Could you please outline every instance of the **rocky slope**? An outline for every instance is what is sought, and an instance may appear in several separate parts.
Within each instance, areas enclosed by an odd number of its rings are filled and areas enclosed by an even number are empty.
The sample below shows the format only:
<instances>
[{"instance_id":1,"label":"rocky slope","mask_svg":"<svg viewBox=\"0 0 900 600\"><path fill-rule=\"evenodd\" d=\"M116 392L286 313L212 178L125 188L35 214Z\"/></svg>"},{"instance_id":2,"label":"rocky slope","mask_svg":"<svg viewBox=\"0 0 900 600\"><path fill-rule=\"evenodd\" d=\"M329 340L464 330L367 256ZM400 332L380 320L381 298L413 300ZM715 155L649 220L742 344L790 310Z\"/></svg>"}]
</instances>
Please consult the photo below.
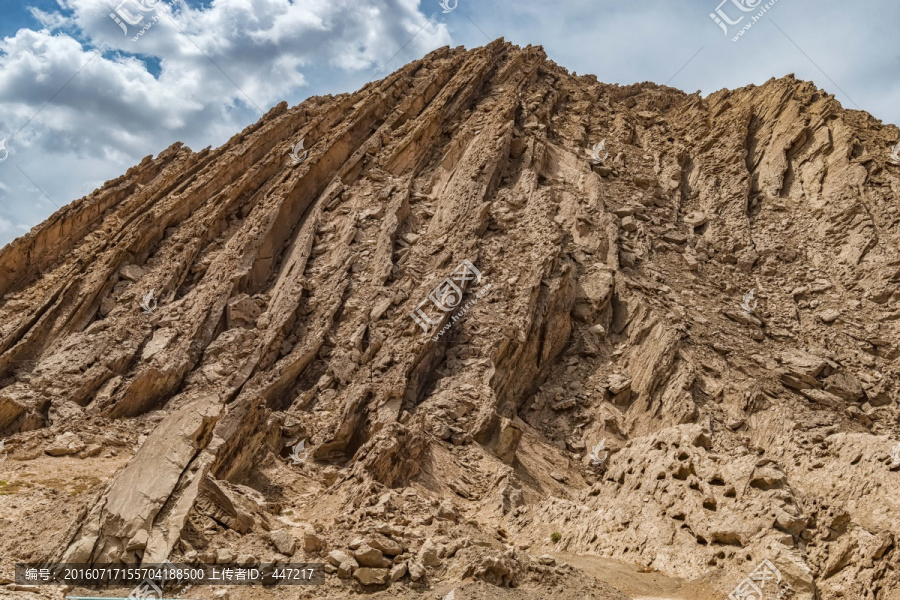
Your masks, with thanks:
<instances>
[{"instance_id":1,"label":"rocky slope","mask_svg":"<svg viewBox=\"0 0 900 600\"><path fill-rule=\"evenodd\" d=\"M293 109L281 104L220 148L194 152L179 143L73 203L0 252L0 431L9 458L0 464L0 573L9 582L15 561L96 563L315 561L327 563L327 584L287 592L300 598L439 597L457 587L456 598L632 598L645 589L683 598L722 598L747 580L765 586L765 598L900 599L900 461L889 454L900 438L897 407L900 366L900 169L888 155L900 132L791 76L705 98L649 83L622 87L570 74L535 47L521 48L499 41L471 51L443 48L352 94L311 98ZM231 598L271 597L284 591L235 586ZM781 581L750 576L767 559ZM210 599L215 589L194 587L190 596ZM7 586L5 594L36 596L20 586ZM588 152L603 139L607 146L594 161Z\"/></svg>"}]
</instances>

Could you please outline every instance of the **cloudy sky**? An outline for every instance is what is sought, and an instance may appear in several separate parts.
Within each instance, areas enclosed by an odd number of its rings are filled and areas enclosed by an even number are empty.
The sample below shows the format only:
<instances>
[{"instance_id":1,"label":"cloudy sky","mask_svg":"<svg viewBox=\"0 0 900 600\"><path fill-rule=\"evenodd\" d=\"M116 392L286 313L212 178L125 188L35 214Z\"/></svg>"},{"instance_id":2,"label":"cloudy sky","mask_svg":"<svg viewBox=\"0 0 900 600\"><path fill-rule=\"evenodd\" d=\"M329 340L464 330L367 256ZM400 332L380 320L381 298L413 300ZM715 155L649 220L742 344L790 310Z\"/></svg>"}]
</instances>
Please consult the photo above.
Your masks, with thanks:
<instances>
[{"instance_id":1,"label":"cloudy sky","mask_svg":"<svg viewBox=\"0 0 900 600\"><path fill-rule=\"evenodd\" d=\"M845 107L868 111L886 123L900 123L900 1L880 0L853 3L835 0L779 0L734 43L732 36L768 3L763 0L577 0L51 0L0 0L0 246L23 234L65 204L92 191L142 159L180 140L195 150L220 144L283 99L293 106L310 96L351 91L442 45L476 47L501 36L519 45L542 45L552 60L574 72L596 74L601 81L624 83L652 81L706 94L793 73L834 94ZM720 27L710 15L718 10L721 22L741 22Z\"/></svg>"}]
</instances>

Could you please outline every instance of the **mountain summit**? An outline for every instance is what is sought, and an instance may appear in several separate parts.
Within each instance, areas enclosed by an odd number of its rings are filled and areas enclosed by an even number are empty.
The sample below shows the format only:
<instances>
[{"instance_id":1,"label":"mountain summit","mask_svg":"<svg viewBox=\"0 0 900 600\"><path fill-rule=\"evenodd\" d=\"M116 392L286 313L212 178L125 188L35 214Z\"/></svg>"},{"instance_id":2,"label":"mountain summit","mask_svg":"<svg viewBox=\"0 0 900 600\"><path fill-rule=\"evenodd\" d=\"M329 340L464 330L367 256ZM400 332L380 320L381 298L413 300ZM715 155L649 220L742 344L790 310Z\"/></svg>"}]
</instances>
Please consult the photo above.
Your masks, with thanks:
<instances>
[{"instance_id":1,"label":"mountain summit","mask_svg":"<svg viewBox=\"0 0 900 600\"><path fill-rule=\"evenodd\" d=\"M353 94L311 98L291 109L283 102L221 147L195 152L179 143L63 209L0 252L0 431L9 458L0 463L0 584L17 562L122 563L324 563L325 585L301 588L305 598L417 597L622 599L646 596L718 600L735 590L761 589L767 598L900 599L900 459L896 458L900 343L900 167L890 160L900 132L862 112L843 109L834 97L792 76L705 97L650 83L621 86L567 73L536 47L520 48L500 40L474 50L442 48ZM232 600L280 594L279 590L234 586ZM197 586L190 594L210 599L214 588Z\"/></svg>"}]
</instances>

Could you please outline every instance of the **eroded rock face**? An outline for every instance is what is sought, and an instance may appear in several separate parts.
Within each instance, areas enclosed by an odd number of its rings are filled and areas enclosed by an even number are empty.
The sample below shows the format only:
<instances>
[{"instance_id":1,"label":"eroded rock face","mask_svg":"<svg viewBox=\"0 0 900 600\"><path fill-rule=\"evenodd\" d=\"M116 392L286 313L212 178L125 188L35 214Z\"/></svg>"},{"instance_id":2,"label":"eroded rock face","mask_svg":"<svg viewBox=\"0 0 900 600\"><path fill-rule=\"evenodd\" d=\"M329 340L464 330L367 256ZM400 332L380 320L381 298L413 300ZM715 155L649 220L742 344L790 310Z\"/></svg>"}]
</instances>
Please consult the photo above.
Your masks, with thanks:
<instances>
[{"instance_id":1,"label":"eroded rock face","mask_svg":"<svg viewBox=\"0 0 900 600\"><path fill-rule=\"evenodd\" d=\"M792 76L703 98L652 84L621 87L571 75L536 49L496 42L472 51L444 48L355 93L310 99L293 109L283 103L218 149L194 152L179 143L70 205L0 252L0 429L11 461L96 460L99 481L63 519L70 527L48 547L18 536L0 554L89 563L266 557L326 560L340 597L378 586L429 586L445 577L538 588L572 580L572 568L544 554L553 551L613 557L729 590L767 558L797 597L887 598L900 584L898 472L889 453L896 440L900 305L900 169L886 160L900 133ZM611 157L593 165L586 150L605 138ZM297 166L286 155L303 138L310 156ZM38 528L36 512L16 525ZM121 451L123 465L99 469Z\"/></svg>"}]
</instances>

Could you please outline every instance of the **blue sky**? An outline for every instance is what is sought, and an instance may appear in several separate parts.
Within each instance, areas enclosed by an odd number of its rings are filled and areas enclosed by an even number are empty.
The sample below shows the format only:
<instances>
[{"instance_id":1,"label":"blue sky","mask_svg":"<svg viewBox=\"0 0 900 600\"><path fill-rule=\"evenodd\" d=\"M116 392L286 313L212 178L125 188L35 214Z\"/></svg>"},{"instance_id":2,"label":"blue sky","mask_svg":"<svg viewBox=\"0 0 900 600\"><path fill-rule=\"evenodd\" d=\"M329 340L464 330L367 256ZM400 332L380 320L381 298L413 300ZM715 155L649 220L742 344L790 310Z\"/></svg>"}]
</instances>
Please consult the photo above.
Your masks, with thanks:
<instances>
[{"instance_id":1,"label":"blue sky","mask_svg":"<svg viewBox=\"0 0 900 600\"><path fill-rule=\"evenodd\" d=\"M5 140L0 156L0 246L23 234L65 204L88 193L143 159L180 140L195 150L221 144L282 99L293 105L312 95L353 91L368 82L381 67L381 76L443 45L476 47L500 36L519 45L542 45L550 58L573 72L595 74L602 81L622 84L651 81L705 94L795 73L833 94L845 107L866 110L886 123L900 123L900 38L900 1L880 0L852 4L835 0L779 0L735 43L730 37L767 3L759 0L665 0L542 0L445 0L456 9L444 14L438 0L23 0L0 0L0 141ZM709 15L717 10L730 21L742 20L725 34Z\"/></svg>"}]
</instances>

